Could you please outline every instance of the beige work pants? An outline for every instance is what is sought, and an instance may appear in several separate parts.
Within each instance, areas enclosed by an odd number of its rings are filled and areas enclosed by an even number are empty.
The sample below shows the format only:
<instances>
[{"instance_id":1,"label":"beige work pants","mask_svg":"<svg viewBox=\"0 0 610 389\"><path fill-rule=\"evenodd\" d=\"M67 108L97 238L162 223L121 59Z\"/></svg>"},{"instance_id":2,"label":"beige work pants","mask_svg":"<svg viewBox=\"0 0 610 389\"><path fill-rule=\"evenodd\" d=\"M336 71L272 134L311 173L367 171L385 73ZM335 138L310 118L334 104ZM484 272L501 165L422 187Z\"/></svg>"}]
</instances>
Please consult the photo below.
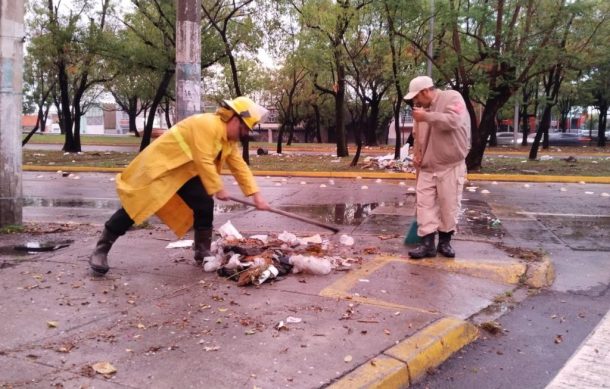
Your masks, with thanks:
<instances>
[{"instance_id":1,"label":"beige work pants","mask_svg":"<svg viewBox=\"0 0 610 389\"><path fill-rule=\"evenodd\" d=\"M454 167L438 172L430 172L420 171L418 177L416 187L416 207L418 227L418 236L424 236L437 231L448 232L455 231L456 229L458 214L461 203L463 187L466 174L466 166L464 162Z\"/></svg>"}]
</instances>

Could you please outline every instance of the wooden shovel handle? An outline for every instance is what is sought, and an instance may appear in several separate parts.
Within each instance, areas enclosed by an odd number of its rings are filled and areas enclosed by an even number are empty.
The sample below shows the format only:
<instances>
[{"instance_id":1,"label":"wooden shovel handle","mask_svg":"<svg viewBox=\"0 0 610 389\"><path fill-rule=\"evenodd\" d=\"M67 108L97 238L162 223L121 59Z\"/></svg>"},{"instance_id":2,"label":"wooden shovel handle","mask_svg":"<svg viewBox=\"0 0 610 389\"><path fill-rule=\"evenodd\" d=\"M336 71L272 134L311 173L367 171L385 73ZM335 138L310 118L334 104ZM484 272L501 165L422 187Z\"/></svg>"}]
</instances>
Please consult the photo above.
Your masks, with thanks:
<instances>
[{"instance_id":1,"label":"wooden shovel handle","mask_svg":"<svg viewBox=\"0 0 610 389\"><path fill-rule=\"evenodd\" d=\"M333 226L311 219L292 213L284 211L271 207L268 211L278 214L294 219L310 224L314 225L333 231L333 233L338 233L339 229ZM229 196L229 200L253 207L257 207L254 203L244 200Z\"/></svg>"}]
</instances>

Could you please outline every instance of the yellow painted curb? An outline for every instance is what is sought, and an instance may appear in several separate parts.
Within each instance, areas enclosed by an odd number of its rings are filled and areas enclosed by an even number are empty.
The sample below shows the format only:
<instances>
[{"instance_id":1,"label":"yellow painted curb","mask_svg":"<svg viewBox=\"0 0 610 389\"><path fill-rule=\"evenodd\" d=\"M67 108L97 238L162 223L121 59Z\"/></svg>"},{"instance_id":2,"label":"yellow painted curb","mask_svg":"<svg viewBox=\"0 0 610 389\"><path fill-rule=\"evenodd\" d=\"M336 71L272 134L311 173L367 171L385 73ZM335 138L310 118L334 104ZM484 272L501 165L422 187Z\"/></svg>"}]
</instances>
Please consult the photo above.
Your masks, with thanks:
<instances>
[{"instance_id":1,"label":"yellow painted curb","mask_svg":"<svg viewBox=\"0 0 610 389\"><path fill-rule=\"evenodd\" d=\"M604 176L566 176L544 175L530 175L508 174L473 174L475 173L467 175L468 180L475 181L505 181L528 182L545 182L568 183L577 183L581 182L590 183L599 183L610 184L610 177Z\"/></svg>"},{"instance_id":2,"label":"yellow painted curb","mask_svg":"<svg viewBox=\"0 0 610 389\"><path fill-rule=\"evenodd\" d=\"M478 337L478 329L470 323L453 317L446 317L438 320L425 328L384 352L379 356L368 361L329 386L333 389L364 388L376 388L383 389L406 388L425 375L428 370L438 366L456 352L473 341Z\"/></svg>"},{"instance_id":3,"label":"yellow painted curb","mask_svg":"<svg viewBox=\"0 0 610 389\"><path fill-rule=\"evenodd\" d=\"M410 383L413 383L425 375L428 370L436 367L446 360L454 353L473 341L478 337L478 329L472 324L457 318L447 317L439 320L432 324L395 346L385 351L384 354L390 356L406 363L408 368L409 373Z\"/></svg>"},{"instance_id":4,"label":"yellow painted curb","mask_svg":"<svg viewBox=\"0 0 610 389\"><path fill-rule=\"evenodd\" d=\"M296 171L275 171L253 170L254 176L297 177L330 178L376 178L392 180L414 180L416 176L412 173L396 172L392 173L380 172L318 172ZM592 183L610 184L610 177L584 176L562 176L538 175L497 174L468 174L467 178L472 181L534 182L577 183L581 182ZM22 165L22 171L60 171L73 172L122 172L124 168L83 167L85 166L54 166ZM229 175L230 171L226 170L222 170L222 175Z\"/></svg>"},{"instance_id":5,"label":"yellow painted curb","mask_svg":"<svg viewBox=\"0 0 610 389\"><path fill-rule=\"evenodd\" d=\"M407 366L404 362L388 357L382 356L369 361L362 365L352 372L337 381L328 387L332 389L365 389L363 388L392 389L404 387L409 387L409 378Z\"/></svg>"},{"instance_id":6,"label":"yellow painted curb","mask_svg":"<svg viewBox=\"0 0 610 389\"><path fill-rule=\"evenodd\" d=\"M479 261L451 259L431 258L432 259L413 260L409 260L409 263L442 270L464 274L508 284L518 284L527 270L527 266L521 262L491 261Z\"/></svg>"},{"instance_id":7,"label":"yellow painted curb","mask_svg":"<svg viewBox=\"0 0 610 389\"><path fill-rule=\"evenodd\" d=\"M541 262L533 262L528 264L526 275L526 284L531 287L538 288L546 287L551 286L554 281L555 277L555 270L553 264L548 256L544 256Z\"/></svg>"}]
</instances>

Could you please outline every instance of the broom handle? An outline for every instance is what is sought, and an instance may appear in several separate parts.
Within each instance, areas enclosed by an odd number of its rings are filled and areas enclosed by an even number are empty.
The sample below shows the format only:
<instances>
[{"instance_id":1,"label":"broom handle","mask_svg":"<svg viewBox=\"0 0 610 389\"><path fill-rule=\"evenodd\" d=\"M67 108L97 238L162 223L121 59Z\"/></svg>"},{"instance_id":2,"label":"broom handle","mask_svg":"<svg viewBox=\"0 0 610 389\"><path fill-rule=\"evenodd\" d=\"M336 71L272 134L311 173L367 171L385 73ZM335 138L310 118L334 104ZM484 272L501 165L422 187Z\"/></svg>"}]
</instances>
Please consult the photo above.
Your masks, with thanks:
<instances>
[{"instance_id":1,"label":"broom handle","mask_svg":"<svg viewBox=\"0 0 610 389\"><path fill-rule=\"evenodd\" d=\"M270 207L268 210L271 212L285 216L294 219L310 224L314 225L333 231L333 233L339 232L339 229L337 228L321 222L288 212L284 211L274 208ZM253 207L257 207L254 203L244 200L229 196L229 200Z\"/></svg>"}]
</instances>

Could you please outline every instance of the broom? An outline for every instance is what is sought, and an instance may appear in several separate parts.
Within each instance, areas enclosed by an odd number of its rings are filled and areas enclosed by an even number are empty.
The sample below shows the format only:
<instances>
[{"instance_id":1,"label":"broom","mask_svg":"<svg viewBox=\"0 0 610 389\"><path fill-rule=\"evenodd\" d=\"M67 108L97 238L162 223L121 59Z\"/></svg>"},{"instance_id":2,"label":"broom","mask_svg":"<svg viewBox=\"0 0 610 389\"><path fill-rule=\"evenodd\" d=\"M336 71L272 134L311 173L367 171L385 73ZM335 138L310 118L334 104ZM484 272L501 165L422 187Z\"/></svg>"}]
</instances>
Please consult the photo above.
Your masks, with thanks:
<instances>
[{"instance_id":1,"label":"broom","mask_svg":"<svg viewBox=\"0 0 610 389\"><path fill-rule=\"evenodd\" d=\"M418 227L417 221L416 219L412 221L404 239L404 244L407 245L417 244L421 242L421 237L419 237L417 233Z\"/></svg>"},{"instance_id":2,"label":"broom","mask_svg":"<svg viewBox=\"0 0 610 389\"><path fill-rule=\"evenodd\" d=\"M417 232L418 228L417 219L417 214L415 218L411 223L407 232L404 239L404 244L406 245L419 244L421 241L421 237L418 236ZM416 155L416 159L422 160L418 157L420 149L416 146L417 142L418 123L414 122L413 134L414 138L414 153L418 155ZM416 183L417 184L419 169L416 169Z\"/></svg>"}]
</instances>

